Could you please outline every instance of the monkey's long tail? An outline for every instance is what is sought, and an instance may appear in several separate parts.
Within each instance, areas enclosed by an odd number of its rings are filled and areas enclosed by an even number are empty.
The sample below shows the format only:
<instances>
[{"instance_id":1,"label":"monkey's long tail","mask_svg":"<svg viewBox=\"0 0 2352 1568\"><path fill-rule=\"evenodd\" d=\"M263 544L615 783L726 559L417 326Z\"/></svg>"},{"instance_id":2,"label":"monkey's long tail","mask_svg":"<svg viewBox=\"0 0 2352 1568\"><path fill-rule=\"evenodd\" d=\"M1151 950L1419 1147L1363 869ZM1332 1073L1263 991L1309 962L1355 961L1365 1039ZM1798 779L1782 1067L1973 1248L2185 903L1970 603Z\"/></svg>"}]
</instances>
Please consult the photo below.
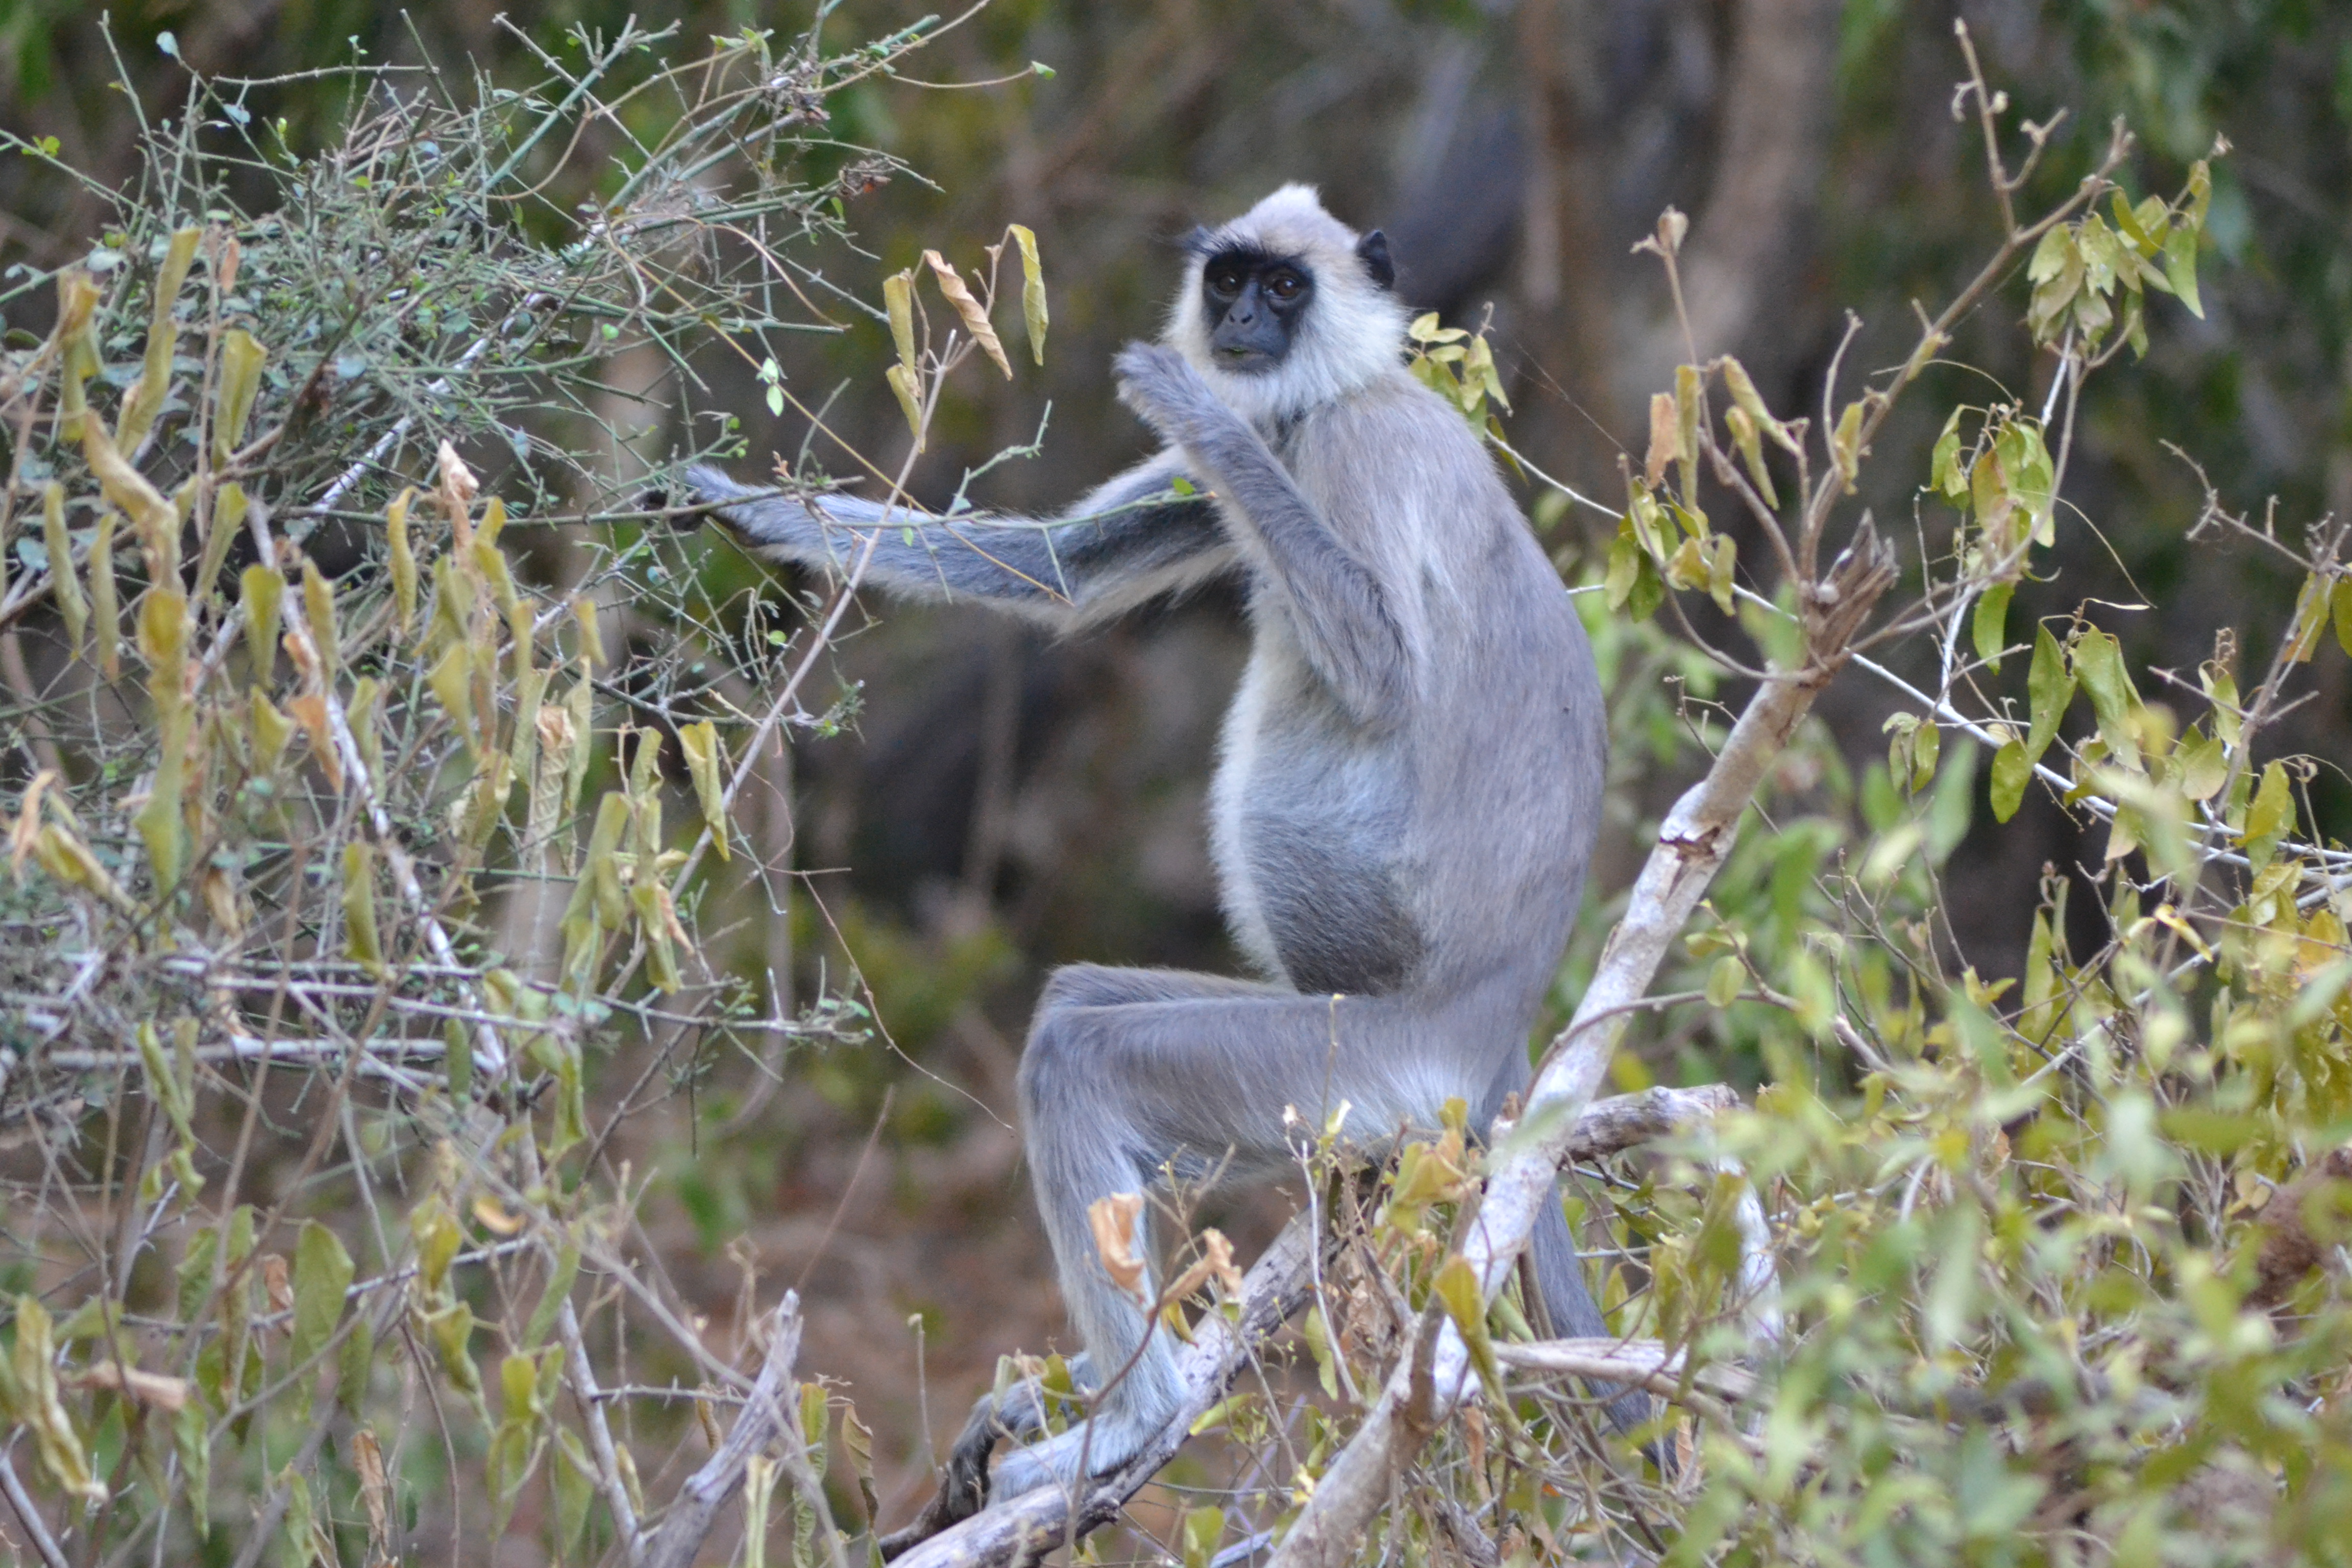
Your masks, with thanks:
<instances>
[{"instance_id":1,"label":"monkey's long tail","mask_svg":"<svg viewBox=\"0 0 2352 1568\"><path fill-rule=\"evenodd\" d=\"M1529 1247L1536 1278L1555 1336L1606 1338L1612 1335L1587 1287L1574 1242L1556 1194L1538 1215ZM1652 1398L1645 1391L1620 1384L1596 1382L1589 1385L1592 1394L1607 1397L1606 1409L1612 1426L1622 1432L1635 1429L1653 1418Z\"/></svg>"}]
</instances>

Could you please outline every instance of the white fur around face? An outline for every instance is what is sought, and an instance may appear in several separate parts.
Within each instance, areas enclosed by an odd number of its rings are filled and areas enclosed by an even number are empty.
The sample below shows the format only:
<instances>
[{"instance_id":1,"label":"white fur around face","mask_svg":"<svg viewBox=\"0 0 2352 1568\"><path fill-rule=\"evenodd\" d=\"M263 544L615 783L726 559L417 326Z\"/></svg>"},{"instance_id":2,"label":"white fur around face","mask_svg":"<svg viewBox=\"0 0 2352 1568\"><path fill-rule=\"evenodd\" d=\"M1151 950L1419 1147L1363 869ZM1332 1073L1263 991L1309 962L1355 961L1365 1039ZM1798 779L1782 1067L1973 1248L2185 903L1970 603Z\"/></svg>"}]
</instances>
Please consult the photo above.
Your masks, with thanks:
<instances>
[{"instance_id":1,"label":"white fur around face","mask_svg":"<svg viewBox=\"0 0 2352 1568\"><path fill-rule=\"evenodd\" d=\"M1213 232L1187 267L1164 341L1185 355L1230 408L1260 425L1288 418L1353 394L1400 366L1408 312L1391 293L1375 284L1355 250L1360 236L1324 210L1313 187L1292 183L1275 191L1243 216ZM1207 257L1237 244L1297 258L1311 274L1315 291L1305 319L1281 364L1256 374L1236 372L1214 363L1202 301L1201 276Z\"/></svg>"}]
</instances>

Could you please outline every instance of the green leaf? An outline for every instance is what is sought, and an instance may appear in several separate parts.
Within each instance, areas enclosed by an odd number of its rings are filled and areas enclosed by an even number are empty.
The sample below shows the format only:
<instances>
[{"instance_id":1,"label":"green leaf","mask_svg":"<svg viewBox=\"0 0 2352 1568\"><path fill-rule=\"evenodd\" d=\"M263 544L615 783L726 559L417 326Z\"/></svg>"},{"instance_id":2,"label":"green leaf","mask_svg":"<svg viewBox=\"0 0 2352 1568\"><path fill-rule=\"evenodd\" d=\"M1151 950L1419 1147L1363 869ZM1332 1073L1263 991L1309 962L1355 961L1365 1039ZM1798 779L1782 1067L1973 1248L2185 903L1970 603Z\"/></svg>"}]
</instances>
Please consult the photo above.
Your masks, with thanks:
<instances>
[{"instance_id":1,"label":"green leaf","mask_svg":"<svg viewBox=\"0 0 2352 1568\"><path fill-rule=\"evenodd\" d=\"M304 1223L297 1241L294 1275L294 1307L289 1355L298 1367L324 1346L332 1336L343 1312L346 1292L353 1277L353 1262L335 1234L315 1219Z\"/></svg>"},{"instance_id":2,"label":"green leaf","mask_svg":"<svg viewBox=\"0 0 2352 1568\"><path fill-rule=\"evenodd\" d=\"M210 1448L207 1415L202 1400L189 1399L173 1419L173 1441L182 1471L184 1494L198 1540L209 1537Z\"/></svg>"},{"instance_id":3,"label":"green leaf","mask_svg":"<svg viewBox=\"0 0 2352 1568\"><path fill-rule=\"evenodd\" d=\"M1474 1366L1489 1387L1498 1386L1496 1369L1487 1326L1485 1303L1475 1270L1465 1258L1456 1254L1440 1269L1433 1285L1469 1351Z\"/></svg>"},{"instance_id":4,"label":"green leaf","mask_svg":"<svg viewBox=\"0 0 2352 1568\"><path fill-rule=\"evenodd\" d=\"M2065 225L2055 225L2044 233L2029 262L2028 276L2030 283L2040 284L2058 276L2064 267L2065 258L2073 245L2073 233Z\"/></svg>"},{"instance_id":5,"label":"green leaf","mask_svg":"<svg viewBox=\"0 0 2352 1568\"><path fill-rule=\"evenodd\" d=\"M1956 405L1951 412L1934 447L1931 460L1931 486L1948 500L1957 500L1968 493L1967 477L1958 461L1960 448L1959 426L1962 409Z\"/></svg>"},{"instance_id":6,"label":"green leaf","mask_svg":"<svg viewBox=\"0 0 2352 1568\"><path fill-rule=\"evenodd\" d=\"M1975 606L1972 622L1973 643L1978 656L1997 671L2005 639L2005 619L2014 585L2008 583L1998 583L1986 589Z\"/></svg>"},{"instance_id":7,"label":"green leaf","mask_svg":"<svg viewBox=\"0 0 2352 1568\"><path fill-rule=\"evenodd\" d=\"M2024 742L2012 739L2000 746L1996 752L1990 769L1990 802L1997 822L2006 823L2013 817L2020 806L2025 790L2032 776L2032 762L2029 759Z\"/></svg>"},{"instance_id":8,"label":"green leaf","mask_svg":"<svg viewBox=\"0 0 2352 1568\"><path fill-rule=\"evenodd\" d=\"M2038 763L2052 742L2075 690L2075 680L2068 667L2062 648L2046 626L2038 626L2029 675L2030 730L2024 751L2028 763Z\"/></svg>"},{"instance_id":9,"label":"green leaf","mask_svg":"<svg viewBox=\"0 0 2352 1568\"><path fill-rule=\"evenodd\" d=\"M2093 704L2101 736L2105 740L2111 752L2128 765L2137 766L2140 757L2130 722L2137 700L2125 668L2119 641L2112 635L2094 627L2084 629L2075 641L2072 657L2074 672Z\"/></svg>"},{"instance_id":10,"label":"green leaf","mask_svg":"<svg viewBox=\"0 0 2352 1568\"><path fill-rule=\"evenodd\" d=\"M2330 594L2334 629L2341 648L2347 654L2352 654L2352 576L2339 576Z\"/></svg>"},{"instance_id":11,"label":"green leaf","mask_svg":"<svg viewBox=\"0 0 2352 1568\"><path fill-rule=\"evenodd\" d=\"M2167 238L2164 248L2166 276L2174 292L2196 317L2203 317L2196 274L2198 235L2194 228L2178 228Z\"/></svg>"},{"instance_id":12,"label":"green leaf","mask_svg":"<svg viewBox=\"0 0 2352 1568\"><path fill-rule=\"evenodd\" d=\"M2289 777L2284 763L2274 761L2266 767L2248 811L2241 842L2256 871L2267 866L2278 844L2294 824L2294 816Z\"/></svg>"},{"instance_id":13,"label":"green leaf","mask_svg":"<svg viewBox=\"0 0 2352 1568\"><path fill-rule=\"evenodd\" d=\"M360 1412L370 1388L375 1348L375 1333L364 1312L357 1316L343 1340L338 1360L337 1402L348 1414Z\"/></svg>"},{"instance_id":14,"label":"green leaf","mask_svg":"<svg viewBox=\"0 0 2352 1568\"><path fill-rule=\"evenodd\" d=\"M1727 1006L1737 1000L1747 983L1747 970L1741 960L1733 954L1718 958L1711 968L1706 988L1706 995L1709 1005L1719 1010Z\"/></svg>"},{"instance_id":15,"label":"green leaf","mask_svg":"<svg viewBox=\"0 0 2352 1568\"><path fill-rule=\"evenodd\" d=\"M1209 1568L1223 1540L1226 1517L1223 1510L1215 1506L1189 1509L1183 1516L1181 1531L1183 1568Z\"/></svg>"},{"instance_id":16,"label":"green leaf","mask_svg":"<svg viewBox=\"0 0 2352 1568\"><path fill-rule=\"evenodd\" d=\"M2224 746L2219 736L2198 738L2192 730L2190 738L2185 742L2177 755L2179 771L2179 785L2182 795L2190 801L2205 801L2219 792L2226 780L2227 763Z\"/></svg>"},{"instance_id":17,"label":"green leaf","mask_svg":"<svg viewBox=\"0 0 2352 1568\"><path fill-rule=\"evenodd\" d=\"M1934 778L1940 750L1940 731L1932 721L1922 721L1913 737L1911 790L1914 795L1924 789Z\"/></svg>"},{"instance_id":18,"label":"green leaf","mask_svg":"<svg viewBox=\"0 0 2352 1568\"><path fill-rule=\"evenodd\" d=\"M1302 1334L1307 1342L1317 1371L1318 1381L1328 1397L1338 1399L1340 1392L1336 1374L1335 1354L1328 1324L1318 1304L1310 1308L1302 1326Z\"/></svg>"}]
</instances>

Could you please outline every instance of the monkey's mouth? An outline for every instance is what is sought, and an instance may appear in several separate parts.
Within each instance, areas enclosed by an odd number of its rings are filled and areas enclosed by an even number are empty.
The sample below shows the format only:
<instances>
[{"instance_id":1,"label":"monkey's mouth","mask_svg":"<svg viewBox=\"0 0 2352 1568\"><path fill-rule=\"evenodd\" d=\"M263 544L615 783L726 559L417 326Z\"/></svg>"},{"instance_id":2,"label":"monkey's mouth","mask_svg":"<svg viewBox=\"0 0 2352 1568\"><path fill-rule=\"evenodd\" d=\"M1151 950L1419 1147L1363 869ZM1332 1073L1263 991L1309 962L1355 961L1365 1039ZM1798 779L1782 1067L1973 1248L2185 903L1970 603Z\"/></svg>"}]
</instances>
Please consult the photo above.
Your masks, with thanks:
<instances>
[{"instance_id":1,"label":"monkey's mouth","mask_svg":"<svg viewBox=\"0 0 2352 1568\"><path fill-rule=\"evenodd\" d=\"M1277 363L1277 356L1264 350L1246 346L1219 347L1214 353L1214 361L1222 369L1244 374L1257 374L1271 370Z\"/></svg>"}]
</instances>

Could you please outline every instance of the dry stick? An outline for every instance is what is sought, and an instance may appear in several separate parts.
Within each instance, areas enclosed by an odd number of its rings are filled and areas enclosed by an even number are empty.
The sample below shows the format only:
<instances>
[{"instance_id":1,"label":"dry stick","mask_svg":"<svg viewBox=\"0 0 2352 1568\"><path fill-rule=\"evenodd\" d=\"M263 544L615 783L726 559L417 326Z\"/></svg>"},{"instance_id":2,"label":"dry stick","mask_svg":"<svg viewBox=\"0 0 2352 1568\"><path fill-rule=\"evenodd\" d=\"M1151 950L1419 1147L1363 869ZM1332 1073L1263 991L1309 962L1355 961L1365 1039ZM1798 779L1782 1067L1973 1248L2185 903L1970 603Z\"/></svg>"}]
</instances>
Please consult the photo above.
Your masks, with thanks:
<instances>
[{"instance_id":1,"label":"dry stick","mask_svg":"<svg viewBox=\"0 0 2352 1568\"><path fill-rule=\"evenodd\" d=\"M1571 1022L1552 1043L1516 1124L1496 1123L1495 1149L1476 1224L1462 1247L1489 1300L1507 1279L1566 1153L1573 1121L1598 1086L1631 1013L1735 844L1739 819L1819 692L1843 664L1845 646L1895 576L1894 558L1865 521L1855 540L1812 594L1805 668L1766 684L1748 702L1706 778L1685 794L1670 812ZM1374 1514L1387 1502L1394 1475L1452 1411L1470 1384L1466 1352L1449 1324L1425 1363L1419 1353L1403 1358L1357 1433L1328 1468L1272 1562L1272 1568L1339 1568ZM1425 1403L1414 1397L1416 1384L1432 1395Z\"/></svg>"},{"instance_id":2,"label":"dry stick","mask_svg":"<svg viewBox=\"0 0 2352 1568\"><path fill-rule=\"evenodd\" d=\"M787 1290L772 1316L765 1364L730 1433L711 1458L685 1482L643 1557L645 1568L688 1568L720 1510L744 1482L748 1460L773 1441L781 1448L782 1468L802 1502L823 1517L827 1510L821 1485L808 1456L799 1424L796 1401L786 1401L802 1331L798 1293ZM839 1531L827 1521L822 1525L833 1568L845 1568L845 1561Z\"/></svg>"},{"instance_id":3,"label":"dry stick","mask_svg":"<svg viewBox=\"0 0 2352 1568\"><path fill-rule=\"evenodd\" d=\"M1311 1206L1295 1217L1246 1275L1238 1323L1212 1311L1196 1325L1193 1343L1180 1352L1179 1376L1183 1394L1163 1426L1123 1467L1087 1483L1084 1494L1056 1483L997 1503L914 1546L894 1561L893 1568L997 1568L1034 1560L1109 1521L1181 1447L1196 1420L1221 1398L1263 1345L1313 1299L1317 1225ZM1572 1121L1565 1142L1567 1159L1592 1161L1670 1134L1680 1127L1712 1118L1739 1102L1733 1090L1720 1085L1685 1089L1658 1088L1591 1103Z\"/></svg>"},{"instance_id":4,"label":"dry stick","mask_svg":"<svg viewBox=\"0 0 2352 1568\"><path fill-rule=\"evenodd\" d=\"M68 1559L17 1475L6 1451L0 1448L0 1489L5 1491L26 1533L29 1536L47 1568L69 1568Z\"/></svg>"},{"instance_id":5,"label":"dry stick","mask_svg":"<svg viewBox=\"0 0 2352 1568\"><path fill-rule=\"evenodd\" d=\"M602 1489L629 1563L635 1568L642 1563L644 1547L639 1525L625 1482L622 1477L603 1397L599 1391L573 1304L567 1296L560 1310L556 1327L564 1347L576 1400L581 1407Z\"/></svg>"}]
</instances>

